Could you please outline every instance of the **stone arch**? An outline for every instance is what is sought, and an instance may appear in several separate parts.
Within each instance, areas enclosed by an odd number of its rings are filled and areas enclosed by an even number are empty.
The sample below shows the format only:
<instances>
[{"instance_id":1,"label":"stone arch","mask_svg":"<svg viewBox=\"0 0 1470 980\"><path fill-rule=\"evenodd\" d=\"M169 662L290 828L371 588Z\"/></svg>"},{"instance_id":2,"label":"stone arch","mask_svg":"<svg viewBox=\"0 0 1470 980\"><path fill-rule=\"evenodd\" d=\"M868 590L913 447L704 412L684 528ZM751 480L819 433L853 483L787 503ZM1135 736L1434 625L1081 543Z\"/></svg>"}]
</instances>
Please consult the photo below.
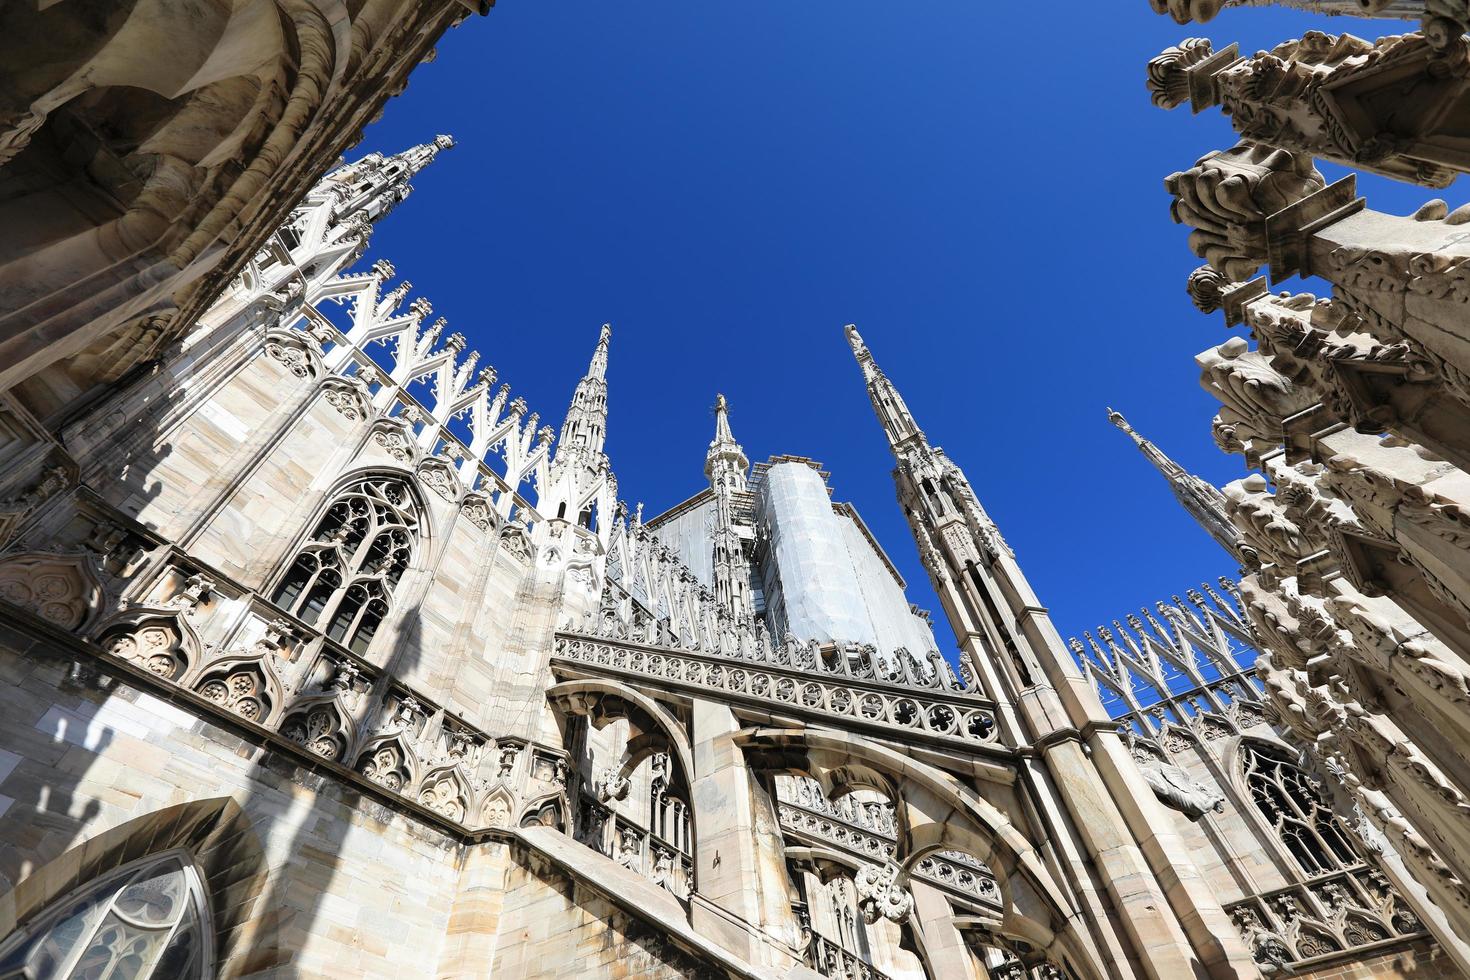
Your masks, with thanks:
<instances>
[{"instance_id":1,"label":"stone arch","mask_svg":"<svg viewBox=\"0 0 1470 980\"><path fill-rule=\"evenodd\" d=\"M275 571L268 577L265 594L281 609L303 620L358 655L365 655L377 637L388 634L406 611L416 607L432 584L434 536L426 497L414 474L389 467L373 466L352 469L338 476L297 527L292 542Z\"/></svg>"},{"instance_id":2,"label":"stone arch","mask_svg":"<svg viewBox=\"0 0 1470 980\"><path fill-rule=\"evenodd\" d=\"M677 760L686 785L692 785L694 775L692 747L684 730L655 700L615 681L600 679L585 679L561 682L546 691L547 700L555 708L569 715L584 715L599 729L617 719L626 719L637 731L637 736L629 741L631 746L637 737L647 733L659 733L667 741L671 756ZM651 753L651 749L638 760Z\"/></svg>"},{"instance_id":3,"label":"stone arch","mask_svg":"<svg viewBox=\"0 0 1470 980\"><path fill-rule=\"evenodd\" d=\"M8 895L0 895L0 936L28 923L74 883L87 881L144 855L178 849L189 852L205 880L215 931L215 948L221 961L229 954L236 932L252 907L241 898L258 890L268 873L267 861L250 821L236 801L227 796L175 804L135 818L84 840L22 879ZM275 950L275 930L268 928L251 934L251 949L259 951Z\"/></svg>"},{"instance_id":4,"label":"stone arch","mask_svg":"<svg viewBox=\"0 0 1470 980\"><path fill-rule=\"evenodd\" d=\"M184 683L201 665L204 646L193 626L178 609L141 609L110 618L93 629L97 643L111 654L135 664L167 680Z\"/></svg>"},{"instance_id":5,"label":"stone arch","mask_svg":"<svg viewBox=\"0 0 1470 980\"><path fill-rule=\"evenodd\" d=\"M949 775L887 747L841 732L783 729L747 729L734 736L754 768L813 776L825 787L841 784L830 773L874 773L893 782L903 841L899 883L905 882L916 860L934 851L952 849L966 852L991 869L1001 893L1002 920L1000 931L1007 939L1054 952L1055 957L1067 959L1080 979L1099 980L1108 974L1093 940L1078 927L1076 911L1045 865L1038 850L995 806Z\"/></svg>"},{"instance_id":6,"label":"stone arch","mask_svg":"<svg viewBox=\"0 0 1470 980\"><path fill-rule=\"evenodd\" d=\"M340 694L325 694L299 699L284 716L279 730L284 737L296 742L314 754L340 764L345 764L351 757L356 726L350 713L342 703Z\"/></svg>"},{"instance_id":7,"label":"stone arch","mask_svg":"<svg viewBox=\"0 0 1470 980\"><path fill-rule=\"evenodd\" d=\"M456 766L440 766L427 772L415 793L415 798L419 804L456 823L465 823L469 813L469 804L472 794L470 783Z\"/></svg>"},{"instance_id":8,"label":"stone arch","mask_svg":"<svg viewBox=\"0 0 1470 980\"><path fill-rule=\"evenodd\" d=\"M618 776L623 779L628 779L644 760L660 752L668 753L672 748L672 744L666 735L661 731L646 731L628 740L620 760Z\"/></svg>"},{"instance_id":9,"label":"stone arch","mask_svg":"<svg viewBox=\"0 0 1470 980\"><path fill-rule=\"evenodd\" d=\"M271 663L269 652L253 653L240 652L228 655L208 665L197 674L194 690L204 699L253 723L269 727L278 719L285 703L284 686Z\"/></svg>"},{"instance_id":10,"label":"stone arch","mask_svg":"<svg viewBox=\"0 0 1470 980\"><path fill-rule=\"evenodd\" d=\"M525 528L513 520L505 524L501 529L499 535L499 542L502 546L501 550L510 554L516 561L524 563L532 561L535 553L535 549L530 537Z\"/></svg>"},{"instance_id":11,"label":"stone arch","mask_svg":"<svg viewBox=\"0 0 1470 980\"><path fill-rule=\"evenodd\" d=\"M545 826L560 830L566 828L566 816L564 802L561 793L547 793L533 799L524 806L517 821L517 826Z\"/></svg>"},{"instance_id":12,"label":"stone arch","mask_svg":"<svg viewBox=\"0 0 1470 980\"><path fill-rule=\"evenodd\" d=\"M490 792L480 806L479 814L480 822L483 826L491 828L509 828L515 804L514 796L509 790L502 786L496 788Z\"/></svg>"},{"instance_id":13,"label":"stone arch","mask_svg":"<svg viewBox=\"0 0 1470 980\"><path fill-rule=\"evenodd\" d=\"M419 759L400 730L369 739L358 752L354 769L367 779L396 793L404 793L419 782Z\"/></svg>"},{"instance_id":14,"label":"stone arch","mask_svg":"<svg viewBox=\"0 0 1470 980\"><path fill-rule=\"evenodd\" d=\"M1355 836L1336 810L1330 792L1315 786L1316 781L1300 764L1301 752L1273 739L1243 736L1230 748L1228 777L1240 792L1243 806L1251 815L1250 819L1276 844L1278 851L1308 876L1335 872L1360 863L1365 860Z\"/></svg>"},{"instance_id":15,"label":"stone arch","mask_svg":"<svg viewBox=\"0 0 1470 980\"><path fill-rule=\"evenodd\" d=\"M100 608L105 594L90 556L82 553L69 555L41 552L27 552L8 557L0 562L0 598L62 629L80 631Z\"/></svg>"}]
</instances>

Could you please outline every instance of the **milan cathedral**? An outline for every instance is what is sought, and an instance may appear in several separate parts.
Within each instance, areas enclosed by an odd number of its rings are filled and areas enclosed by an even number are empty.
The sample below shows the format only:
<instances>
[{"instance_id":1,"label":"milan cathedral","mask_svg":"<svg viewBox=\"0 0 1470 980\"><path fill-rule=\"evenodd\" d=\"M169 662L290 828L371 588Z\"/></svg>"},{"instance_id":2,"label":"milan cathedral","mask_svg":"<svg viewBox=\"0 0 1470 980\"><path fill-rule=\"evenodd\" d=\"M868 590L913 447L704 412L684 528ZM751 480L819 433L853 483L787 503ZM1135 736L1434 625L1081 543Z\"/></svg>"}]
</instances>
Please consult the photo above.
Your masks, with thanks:
<instances>
[{"instance_id":1,"label":"milan cathedral","mask_svg":"<svg viewBox=\"0 0 1470 980\"><path fill-rule=\"evenodd\" d=\"M1462 0L1311 2L1311 9L1397 19L1412 32L1373 40L1313 32L1252 56L1193 37L1148 62L1146 90L1158 107L1225 112L1241 141L1165 179L1173 215L1204 264L1183 284L1197 308L1240 330L1196 358L1202 385L1221 402L1213 439L1252 471L1223 489L1187 472L1115 411L1108 414L1240 571L1064 640L961 466L933 441L965 420L915 418L891 376L855 325L832 331L834 356L851 356L854 412L865 394L893 459L895 492L944 622L911 604L895 563L819 461L787 454L752 463L737 439L739 408L716 393L712 440L690 450L684 501L656 516L626 505L605 444L618 389L613 327L586 325L588 362L555 429L369 245L377 220L404 203L453 139L341 159L449 27L489 7L469 0L108 4L83 0L0 11L0 714L0 978L477 977L997 980L1470 976L1470 232L1470 207L1430 200L1408 217L1372 211L1350 177L1328 184L1314 158L1433 188L1470 169L1470 8ZM1260 0L1152 0L1181 24ZM1324 297L1268 289L1299 275L1326 283Z\"/></svg>"}]
</instances>

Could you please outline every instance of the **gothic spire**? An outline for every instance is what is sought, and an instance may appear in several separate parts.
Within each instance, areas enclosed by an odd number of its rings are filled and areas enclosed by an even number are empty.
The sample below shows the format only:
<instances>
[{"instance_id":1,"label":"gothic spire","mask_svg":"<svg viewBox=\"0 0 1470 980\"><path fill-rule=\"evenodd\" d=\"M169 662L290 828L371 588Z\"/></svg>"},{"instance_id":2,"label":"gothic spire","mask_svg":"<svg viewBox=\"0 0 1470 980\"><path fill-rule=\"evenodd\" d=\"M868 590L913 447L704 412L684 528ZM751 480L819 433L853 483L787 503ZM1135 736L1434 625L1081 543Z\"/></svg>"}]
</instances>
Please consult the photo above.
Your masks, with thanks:
<instances>
[{"instance_id":1,"label":"gothic spire","mask_svg":"<svg viewBox=\"0 0 1470 980\"><path fill-rule=\"evenodd\" d=\"M1181 505L1219 545L1232 555L1238 554L1239 534L1226 515L1224 496L1218 488L1202 478L1190 473L1162 452L1157 446L1134 430L1121 413L1108 408L1108 419L1131 438L1148 460L1168 481L1171 491Z\"/></svg>"},{"instance_id":2,"label":"gothic spire","mask_svg":"<svg viewBox=\"0 0 1470 980\"><path fill-rule=\"evenodd\" d=\"M922 442L923 435L898 391L878 366L854 325L849 323L845 328L846 337L857 361L863 372L871 402L892 448L896 450L906 442L917 437Z\"/></svg>"},{"instance_id":3,"label":"gothic spire","mask_svg":"<svg viewBox=\"0 0 1470 980\"><path fill-rule=\"evenodd\" d=\"M607 412L607 384L605 378L611 329L609 324L603 324L587 372L577 385L558 442L557 458L559 463L571 454L582 456L589 466L596 466L604 446Z\"/></svg>"},{"instance_id":4,"label":"gothic spire","mask_svg":"<svg viewBox=\"0 0 1470 980\"><path fill-rule=\"evenodd\" d=\"M601 328L598 341L591 359L586 377L590 379L604 380L607 366L608 350L611 330L610 324L604 323Z\"/></svg>"},{"instance_id":5,"label":"gothic spire","mask_svg":"<svg viewBox=\"0 0 1470 980\"><path fill-rule=\"evenodd\" d=\"M715 437L710 443L706 458L705 474L712 484L727 483L735 490L744 490L749 461L742 449L733 436L728 417L728 404L723 394L717 394L715 409L716 421Z\"/></svg>"},{"instance_id":6,"label":"gothic spire","mask_svg":"<svg viewBox=\"0 0 1470 980\"><path fill-rule=\"evenodd\" d=\"M362 211L369 221L375 221L387 214L407 197L412 189L410 180L436 159L440 152L454 146L453 137L439 134L433 141L415 146L390 156L375 152L354 163L340 168L327 176L323 183L340 198L341 204L334 210L343 217Z\"/></svg>"}]
</instances>

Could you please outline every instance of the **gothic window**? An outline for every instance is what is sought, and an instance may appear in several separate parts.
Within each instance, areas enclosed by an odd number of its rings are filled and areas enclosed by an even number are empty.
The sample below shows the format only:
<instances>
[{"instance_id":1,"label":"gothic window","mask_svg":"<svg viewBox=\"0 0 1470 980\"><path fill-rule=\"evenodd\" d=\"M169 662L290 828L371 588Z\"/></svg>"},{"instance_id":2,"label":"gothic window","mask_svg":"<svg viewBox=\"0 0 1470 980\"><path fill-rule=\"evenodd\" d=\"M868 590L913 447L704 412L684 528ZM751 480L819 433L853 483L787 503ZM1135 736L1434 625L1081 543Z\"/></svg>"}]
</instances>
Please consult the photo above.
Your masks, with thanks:
<instances>
[{"instance_id":1,"label":"gothic window","mask_svg":"<svg viewBox=\"0 0 1470 980\"><path fill-rule=\"evenodd\" d=\"M1292 855L1309 875L1322 874L1359 864L1360 860L1333 815L1325 798L1291 759L1279 750L1259 743L1242 742L1241 756L1246 783L1258 808Z\"/></svg>"},{"instance_id":2,"label":"gothic window","mask_svg":"<svg viewBox=\"0 0 1470 980\"><path fill-rule=\"evenodd\" d=\"M209 907L198 870L182 851L155 855L114 870L64 896L0 948L0 977L30 980L203 980L212 973Z\"/></svg>"},{"instance_id":3,"label":"gothic window","mask_svg":"<svg viewBox=\"0 0 1470 980\"><path fill-rule=\"evenodd\" d=\"M418 540L418 512L411 493L400 479L371 477L348 486L335 499L297 555L273 597L276 604L324 630L329 637L359 653L364 653L389 610L399 579L412 560Z\"/></svg>"}]
</instances>

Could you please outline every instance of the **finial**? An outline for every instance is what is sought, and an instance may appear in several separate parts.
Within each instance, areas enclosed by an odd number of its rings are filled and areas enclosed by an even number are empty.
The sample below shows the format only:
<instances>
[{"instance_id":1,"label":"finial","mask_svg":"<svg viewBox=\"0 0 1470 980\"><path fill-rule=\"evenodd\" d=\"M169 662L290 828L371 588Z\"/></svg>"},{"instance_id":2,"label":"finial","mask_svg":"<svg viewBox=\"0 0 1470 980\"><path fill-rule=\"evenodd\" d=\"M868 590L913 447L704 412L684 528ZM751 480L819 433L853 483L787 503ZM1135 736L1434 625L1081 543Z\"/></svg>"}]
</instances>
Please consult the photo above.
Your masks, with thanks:
<instances>
[{"instance_id":1,"label":"finial","mask_svg":"<svg viewBox=\"0 0 1470 980\"><path fill-rule=\"evenodd\" d=\"M1105 410L1107 410L1109 421L1118 428L1130 434L1134 431L1122 414L1109 407Z\"/></svg>"},{"instance_id":2,"label":"finial","mask_svg":"<svg viewBox=\"0 0 1470 980\"><path fill-rule=\"evenodd\" d=\"M451 135L443 134L435 136L434 144L441 150L452 148L457 144L455 140Z\"/></svg>"},{"instance_id":3,"label":"finial","mask_svg":"<svg viewBox=\"0 0 1470 980\"><path fill-rule=\"evenodd\" d=\"M859 356L866 352L866 347L860 334L854 324L850 323L844 326L844 330L847 340L855 355Z\"/></svg>"},{"instance_id":4,"label":"finial","mask_svg":"<svg viewBox=\"0 0 1470 980\"><path fill-rule=\"evenodd\" d=\"M594 350L587 374L588 377L603 379L606 371L611 328L609 323L604 323L601 327L597 344Z\"/></svg>"}]
</instances>

